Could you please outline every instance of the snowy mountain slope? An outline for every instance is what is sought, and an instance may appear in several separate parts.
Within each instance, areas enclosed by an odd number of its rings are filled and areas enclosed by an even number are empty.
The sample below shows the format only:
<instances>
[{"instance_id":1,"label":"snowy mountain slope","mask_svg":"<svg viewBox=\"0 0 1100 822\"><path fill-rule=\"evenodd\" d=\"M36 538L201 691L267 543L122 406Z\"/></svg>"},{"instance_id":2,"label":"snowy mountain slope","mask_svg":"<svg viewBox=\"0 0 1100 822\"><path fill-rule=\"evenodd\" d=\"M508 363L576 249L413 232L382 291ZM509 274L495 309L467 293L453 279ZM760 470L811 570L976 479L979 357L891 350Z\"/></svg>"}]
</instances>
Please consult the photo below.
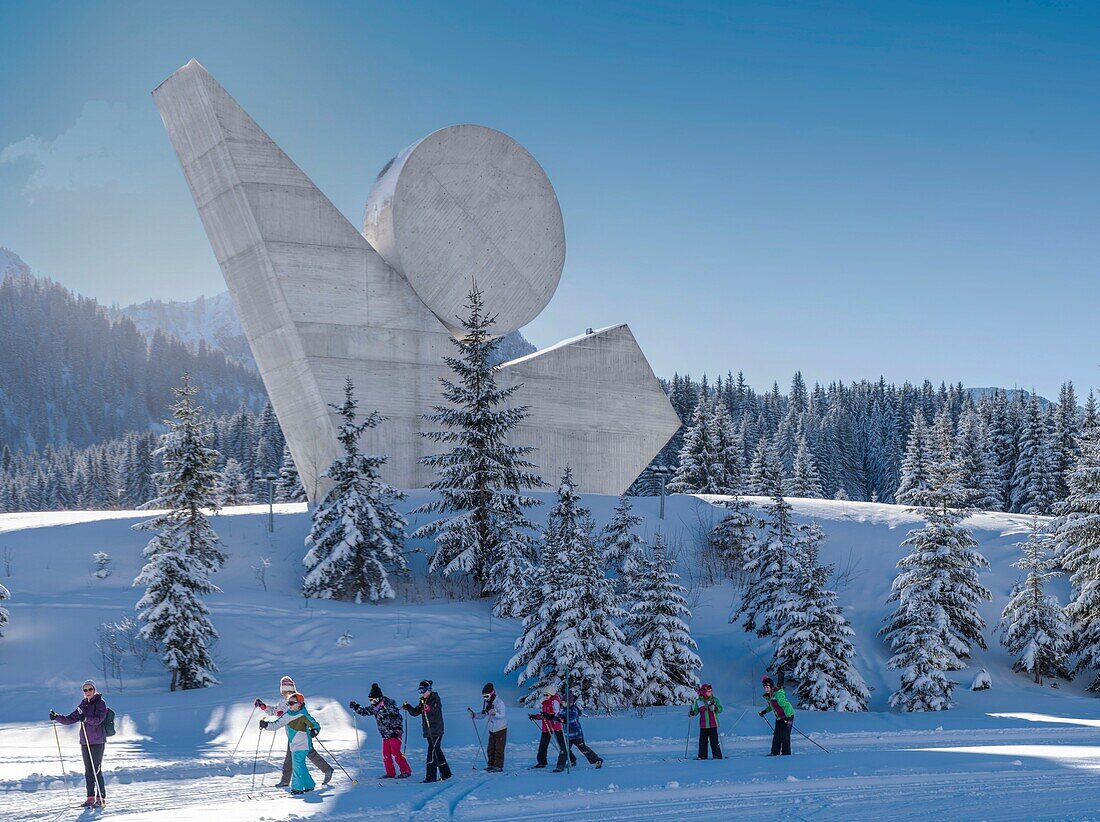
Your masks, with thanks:
<instances>
[{"instance_id":1,"label":"snowy mountain slope","mask_svg":"<svg viewBox=\"0 0 1100 822\"><path fill-rule=\"evenodd\" d=\"M0 281L9 276L29 276L31 272L29 267L17 254L6 247L0 246Z\"/></svg>"},{"instance_id":2,"label":"snowy mountain slope","mask_svg":"<svg viewBox=\"0 0 1100 822\"><path fill-rule=\"evenodd\" d=\"M230 509L212 520L231 557L215 581L223 592L208 598L221 639L216 649L222 685L203 691L168 694L166 676L152 660L143 672L128 664L122 690L113 679L105 695L122 720L105 765L112 811L129 819L526 819L787 817L882 818L924 811L946 818L1085 818L1094 810L1100 790L1083 776L1100 770L1100 702L1084 694L1080 684L1040 688L1010 671L1010 660L987 628L988 651L977 651L973 664L992 673L992 691L957 691L958 709L937 714L900 715L884 707L898 677L884 668L886 648L876 636L903 536L917 520L898 506L794 499L797 519L815 518L828 534L822 557L848 571L839 596L856 629L860 669L874 689L871 714L798 714L797 727L830 750L825 754L797 735L792 759L765 760L768 730L754 713L765 645L726 621L736 594L729 585L702 588L695 537L721 514L701 499L671 496L665 523L657 519L657 499L635 500L647 534L661 527L679 547L679 569L692 589L693 628L705 666L701 674L723 702L726 762L677 762L695 738L682 707L586 719L587 740L607 762L600 772L582 765L570 776L528 771L537 734L519 706L515 680L500 675L519 627L489 617L488 603L430 600L422 580L424 554L413 555L414 591L380 607L302 601L298 588L308 516L301 505L277 506L274 536L267 533L264 506ZM148 534L130 530L147 512L0 515L0 558L10 557L10 577L0 562L0 580L12 591L11 621L0 643L0 818L52 819L66 802L47 711L73 708L84 676L103 679L94 645L96 625L131 611L141 591L131 587ZM381 771L373 722L359 721L360 753L356 754L354 720L344 706L376 681L396 699L412 699L419 679L433 678L445 704L445 747L457 777L452 783L381 785L369 777ZM293 674L325 729L320 739L361 782L356 788L339 774L332 788L300 801L266 789L249 802L253 757L259 749L258 784L272 785L281 742L245 727L253 696L272 697L281 674ZM982 613L993 626L1017 572L1009 566L1028 518L999 514L977 516L970 524L992 567L981 579L995 594ZM471 769L481 755L465 707L476 704L484 681L494 681L511 708L507 773L495 777ZM415 776L423 765L423 740L412 722L407 744ZM115 571L105 581L92 577L94 550L111 553ZM610 517L614 498L585 497L600 524ZM67 766L78 756L70 729L61 730ZM253 569L269 558L265 592ZM407 511L425 499L416 491L404 505ZM353 637L345 648L336 643L345 631ZM954 677L969 685L973 670ZM228 755L244 730L236 758Z\"/></svg>"},{"instance_id":3,"label":"snowy mountain slope","mask_svg":"<svg viewBox=\"0 0 1100 822\"><path fill-rule=\"evenodd\" d=\"M150 337L157 329L193 345L203 342L215 349L223 351L233 361L256 368L254 359L239 321L229 293L225 291L209 298L201 296L192 301L163 301L154 299L115 310L118 314L129 317L143 334Z\"/></svg>"}]
</instances>

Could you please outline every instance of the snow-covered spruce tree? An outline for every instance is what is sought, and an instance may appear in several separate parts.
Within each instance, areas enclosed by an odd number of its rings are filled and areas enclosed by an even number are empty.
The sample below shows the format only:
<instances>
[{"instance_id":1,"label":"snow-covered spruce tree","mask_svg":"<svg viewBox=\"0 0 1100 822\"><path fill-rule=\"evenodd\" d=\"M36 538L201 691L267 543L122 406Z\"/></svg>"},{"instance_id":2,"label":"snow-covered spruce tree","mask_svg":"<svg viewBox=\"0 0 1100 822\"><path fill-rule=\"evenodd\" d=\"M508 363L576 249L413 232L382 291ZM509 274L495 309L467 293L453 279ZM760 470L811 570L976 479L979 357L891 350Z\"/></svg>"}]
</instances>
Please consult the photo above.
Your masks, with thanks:
<instances>
[{"instance_id":1,"label":"snow-covered spruce tree","mask_svg":"<svg viewBox=\"0 0 1100 822\"><path fill-rule=\"evenodd\" d=\"M929 483L929 466L931 458L929 434L922 410L918 409L914 413L904 458L902 462L900 483L895 495L896 502L905 505L920 505L925 501Z\"/></svg>"},{"instance_id":2,"label":"snow-covered spruce tree","mask_svg":"<svg viewBox=\"0 0 1100 822\"><path fill-rule=\"evenodd\" d=\"M643 521L633 513L628 497L624 495L620 497L611 519L603 529L601 537L605 567L618 575L624 586L628 584L633 575L643 568L646 561L643 539L635 533L634 529Z\"/></svg>"},{"instance_id":3,"label":"snow-covered spruce tree","mask_svg":"<svg viewBox=\"0 0 1100 822\"><path fill-rule=\"evenodd\" d=\"M735 425L723 401L715 400L709 422L710 437L714 450L714 459L711 471L714 486L721 494L736 494L742 492L745 480L744 453L744 442L741 426Z\"/></svg>"},{"instance_id":4,"label":"snow-covered spruce tree","mask_svg":"<svg viewBox=\"0 0 1100 822\"><path fill-rule=\"evenodd\" d=\"M991 466L991 460L982 434L980 418L974 409L966 409L960 418L954 445L961 486L975 490L969 504L982 510L998 510L1000 503L1000 490L995 472Z\"/></svg>"},{"instance_id":5,"label":"snow-covered spruce tree","mask_svg":"<svg viewBox=\"0 0 1100 822\"><path fill-rule=\"evenodd\" d=\"M0 607L0 637L2 637L4 627L8 624L10 613L2 607ZM6 587L0 584L0 602L10 599L10 593Z\"/></svg>"},{"instance_id":6,"label":"snow-covered spruce tree","mask_svg":"<svg viewBox=\"0 0 1100 822\"><path fill-rule=\"evenodd\" d=\"M1067 479L1069 495L1057 508L1057 517L1052 524L1057 554L1071 584L1071 596L1065 611L1071 627L1070 648L1076 659L1074 674L1092 670L1094 677L1088 689L1100 693L1100 428L1088 427L1084 433L1076 466Z\"/></svg>"},{"instance_id":7,"label":"snow-covered spruce tree","mask_svg":"<svg viewBox=\"0 0 1100 822\"><path fill-rule=\"evenodd\" d=\"M679 453L679 463L674 476L668 485L668 492L673 493L721 493L718 489L719 484L724 485L724 476L715 478L715 469L717 462L716 445L712 438L711 413L711 404L705 393L701 392L684 435L683 444Z\"/></svg>"},{"instance_id":8,"label":"snow-covered spruce tree","mask_svg":"<svg viewBox=\"0 0 1100 822\"><path fill-rule=\"evenodd\" d=\"M303 502L308 500L300 476L293 459L289 446L285 444L283 452L282 464L274 485L274 497L276 502Z\"/></svg>"},{"instance_id":9,"label":"snow-covered spruce tree","mask_svg":"<svg viewBox=\"0 0 1100 822\"><path fill-rule=\"evenodd\" d=\"M713 528L710 535L710 541L727 575L732 579L744 568L747 557L753 552L758 540L758 530L762 525L761 521L750 512L750 506L741 496L733 496L719 503L727 513Z\"/></svg>"},{"instance_id":10,"label":"snow-covered spruce tree","mask_svg":"<svg viewBox=\"0 0 1100 822\"><path fill-rule=\"evenodd\" d=\"M406 520L394 507L394 502L404 498L404 494L381 479L380 471L387 458L379 455L365 455L359 452L359 439L366 429L374 427L384 419L374 410L357 424L353 382L348 378L345 385L345 400L340 406L332 405L342 419L338 436L343 452L323 475L331 480L332 486L313 513L311 530L305 541L308 550L303 561L306 571L303 581L303 595L314 598L373 602L394 597L388 571L405 572L407 568L403 552Z\"/></svg>"},{"instance_id":11,"label":"snow-covered spruce tree","mask_svg":"<svg viewBox=\"0 0 1100 822\"><path fill-rule=\"evenodd\" d=\"M499 366L492 364L501 339L490 336L495 317L486 313L482 294L474 284L468 294L468 315L461 320L465 339L454 341L460 356L444 358L455 379L442 379L443 395L449 405L438 406L425 418L441 428L424 435L433 441L452 447L447 453L428 456L422 462L436 470L438 478L429 486L439 497L415 510L419 513L441 512L444 516L417 529L410 538L434 538L436 549L428 564L432 572L469 574L485 596L497 594L494 613L503 617L518 616L523 569L529 564L533 553L529 533L533 528L522 509L536 505L538 501L520 490L545 486L526 457L535 449L507 444L510 431L528 415L527 406L508 407L508 400L520 386L498 389L496 377Z\"/></svg>"},{"instance_id":12,"label":"snow-covered spruce tree","mask_svg":"<svg viewBox=\"0 0 1100 822\"><path fill-rule=\"evenodd\" d=\"M1067 663L1069 626L1065 614L1055 598L1044 593L1044 581L1058 574L1058 560L1051 555L1055 539L1035 518L1028 539L1016 545L1021 548L1022 557L1012 565L1028 573L1026 579L1016 585L1001 617L1002 643L1017 658L1013 670L1032 674L1036 683L1041 684L1044 677L1070 678Z\"/></svg>"},{"instance_id":13,"label":"snow-covered spruce tree","mask_svg":"<svg viewBox=\"0 0 1100 822\"><path fill-rule=\"evenodd\" d=\"M612 581L605 576L590 514L580 503L570 469L565 469L559 489L558 501L548 520L543 553L562 562L560 577L542 585L539 610L525 615L523 635L516 642L517 651L504 672L520 671L519 684L533 683L528 701L538 698L538 693L548 681L561 686L568 674L570 690L580 695L588 707L608 711L632 704L632 697L643 683L644 665L638 653L630 646L618 625L625 615L618 602Z\"/></svg>"},{"instance_id":14,"label":"snow-covered spruce tree","mask_svg":"<svg viewBox=\"0 0 1100 822\"><path fill-rule=\"evenodd\" d=\"M219 475L215 492L220 506L249 504L253 502L254 498L250 491L251 483L245 476L239 462L233 458L229 458Z\"/></svg>"},{"instance_id":15,"label":"snow-covered spruce tree","mask_svg":"<svg viewBox=\"0 0 1100 822\"><path fill-rule=\"evenodd\" d=\"M1032 393L1028 400L1018 436L1016 468L1012 480L1012 495L1011 499L1013 510L1023 513L1040 514L1049 514L1055 500L1057 481L1057 473L1052 446L1052 433L1049 429L1046 416L1041 409L1037 395Z\"/></svg>"},{"instance_id":16,"label":"snow-covered spruce tree","mask_svg":"<svg viewBox=\"0 0 1100 822\"><path fill-rule=\"evenodd\" d=\"M946 625L930 603L914 597L909 606L909 618L891 634L891 643L894 653L888 664L888 668L902 671L899 687L890 697L890 705L906 712L918 712L946 710L952 707L951 696L958 683L948 679L945 672L961 667L958 659L950 650Z\"/></svg>"},{"instance_id":17,"label":"snow-covered spruce tree","mask_svg":"<svg viewBox=\"0 0 1100 822\"><path fill-rule=\"evenodd\" d=\"M146 586L146 591L137 604L142 636L159 647L162 661L171 674L170 690L191 689L218 684L212 673L217 670L208 647L218 636L209 618L209 610L200 597L220 590L210 582L209 575L220 568L226 558L203 509L217 510L215 494L217 452L207 446L211 438L201 419L201 408L192 401L198 390L185 374L181 387L174 390L177 400L172 404L173 419L166 421L167 429L156 452L165 469L155 476L159 495L145 507L169 509L164 513L133 527L156 532L142 552L147 561L133 584Z\"/></svg>"},{"instance_id":18,"label":"snow-covered spruce tree","mask_svg":"<svg viewBox=\"0 0 1100 822\"><path fill-rule=\"evenodd\" d=\"M854 666L856 651L852 641L854 632L836 602L836 593L826 587L833 566L822 566L818 559L819 547L825 535L816 523L800 527L796 545L797 571L792 575L790 596L784 599L776 615L776 640L771 669L784 671L788 679L793 681L800 707L816 710L845 711L865 711L869 694L865 682Z\"/></svg>"},{"instance_id":19,"label":"snow-covered spruce tree","mask_svg":"<svg viewBox=\"0 0 1100 822\"><path fill-rule=\"evenodd\" d=\"M822 498L823 492L820 477L815 459L808 445L805 434L803 432L799 438L793 464L793 476L789 484L789 491L792 496L807 498Z\"/></svg>"},{"instance_id":20,"label":"snow-covered spruce tree","mask_svg":"<svg viewBox=\"0 0 1100 822\"><path fill-rule=\"evenodd\" d=\"M1056 412L1052 445L1055 476L1054 499L1061 500L1068 496L1068 475L1074 470L1080 451L1081 422L1078 413L1077 401L1072 381L1061 385L1058 405Z\"/></svg>"},{"instance_id":21,"label":"snow-covered spruce tree","mask_svg":"<svg viewBox=\"0 0 1100 822\"><path fill-rule=\"evenodd\" d=\"M270 402L267 402L259 418L256 422L254 435L255 445L253 463L253 471L263 476L277 472L281 453L285 444L281 429Z\"/></svg>"},{"instance_id":22,"label":"snow-covered spruce tree","mask_svg":"<svg viewBox=\"0 0 1100 822\"><path fill-rule=\"evenodd\" d=\"M696 673L702 666L697 647L684 620L692 617L685 600L686 590L678 583L679 575L673 571L674 561L667 554L663 535L659 531L654 538L651 559L646 560L644 569L635 575L628 598L632 601L627 622L627 633L630 643L641 657L644 664L644 685L634 699L637 706L654 706L686 704L695 696L699 683Z\"/></svg>"},{"instance_id":23,"label":"snow-covered spruce tree","mask_svg":"<svg viewBox=\"0 0 1100 822\"><path fill-rule=\"evenodd\" d=\"M766 436L761 436L757 442L750 470L749 485L750 493L754 495L770 495L766 487L766 470L770 447Z\"/></svg>"},{"instance_id":24,"label":"snow-covered spruce tree","mask_svg":"<svg viewBox=\"0 0 1100 822\"><path fill-rule=\"evenodd\" d=\"M887 602L897 603L896 609L887 617L880 633L888 638L896 655L902 655L902 649L914 633L942 632L942 643L950 652L952 669L963 667L961 660L968 658L973 644L986 648L982 632L985 624L977 609L979 602L992 599L990 592L978 581L978 569L988 567L988 561L976 550L977 544L970 531L960 525L970 512L962 506L974 493L960 485L957 463L951 452L951 439L946 430L940 430L933 459L928 468L928 488L919 494L925 502L912 509L924 519L925 525L908 533L901 545L910 547L910 553L897 563L901 571L895 579ZM916 620L933 620L924 626L915 626ZM947 429L941 420L936 429Z\"/></svg>"},{"instance_id":25,"label":"snow-covered spruce tree","mask_svg":"<svg viewBox=\"0 0 1100 822\"><path fill-rule=\"evenodd\" d=\"M771 500L765 507L766 518L765 522L766 530L762 538L755 542L745 556L744 566L747 576L747 584L736 616L742 619L745 630L753 631L759 636L771 636L776 629L775 616L789 590L789 574L793 571L795 559L793 555L795 532L790 504L785 499L783 489L782 464L774 449L768 448L761 474L761 483L771 496Z\"/></svg>"}]
</instances>

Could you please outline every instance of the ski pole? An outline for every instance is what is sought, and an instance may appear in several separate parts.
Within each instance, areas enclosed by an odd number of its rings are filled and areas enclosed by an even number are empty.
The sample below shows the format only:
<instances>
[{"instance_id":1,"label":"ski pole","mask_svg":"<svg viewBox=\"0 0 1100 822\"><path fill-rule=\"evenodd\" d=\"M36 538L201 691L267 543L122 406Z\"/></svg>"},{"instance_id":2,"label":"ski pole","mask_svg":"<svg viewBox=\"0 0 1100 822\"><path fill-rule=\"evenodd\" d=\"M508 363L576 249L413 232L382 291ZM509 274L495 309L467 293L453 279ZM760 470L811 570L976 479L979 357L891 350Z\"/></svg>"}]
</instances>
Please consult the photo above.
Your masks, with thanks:
<instances>
[{"instance_id":1,"label":"ski pole","mask_svg":"<svg viewBox=\"0 0 1100 822\"><path fill-rule=\"evenodd\" d=\"M250 725L257 706L253 705L253 708L239 738L230 755L231 760L234 757L246 731Z\"/></svg>"},{"instance_id":2,"label":"ski pole","mask_svg":"<svg viewBox=\"0 0 1100 822\"><path fill-rule=\"evenodd\" d=\"M829 751L822 746L804 733L801 730L794 726L792 721L792 727L797 731L806 739L815 745L824 752L828 753Z\"/></svg>"},{"instance_id":3,"label":"ski pole","mask_svg":"<svg viewBox=\"0 0 1100 822\"><path fill-rule=\"evenodd\" d=\"M88 761L93 767L93 786L95 801L102 808L105 804L104 798L101 794L100 787L102 760L99 767L95 767L90 741L87 734L85 722L82 718L80 721L81 728L81 732L84 742L88 749Z\"/></svg>"},{"instance_id":4,"label":"ski pole","mask_svg":"<svg viewBox=\"0 0 1100 822\"><path fill-rule=\"evenodd\" d=\"M743 712L733 724L727 731L726 733L732 733L733 730L741 720L747 713L749 709L747 707Z\"/></svg>"},{"instance_id":5,"label":"ski pole","mask_svg":"<svg viewBox=\"0 0 1100 822\"><path fill-rule=\"evenodd\" d=\"M353 784L357 785L358 781L349 774L344 767L340 764L338 760L316 736L314 739L339 768L340 768Z\"/></svg>"},{"instance_id":6,"label":"ski pole","mask_svg":"<svg viewBox=\"0 0 1100 822\"><path fill-rule=\"evenodd\" d=\"M355 732L355 742L356 746L357 760L360 772L363 770L361 751L359 737L357 718L358 714L353 711L353 720Z\"/></svg>"},{"instance_id":7,"label":"ski pole","mask_svg":"<svg viewBox=\"0 0 1100 822\"><path fill-rule=\"evenodd\" d=\"M272 740L269 748L269 752L265 760L266 764L270 764L270 760L273 752L275 741L278 736L278 732L272 734ZM266 775L267 771L265 770L261 778L261 789L265 786L266 780ZM289 747L287 756L289 756Z\"/></svg>"},{"instance_id":8,"label":"ski pole","mask_svg":"<svg viewBox=\"0 0 1100 822\"><path fill-rule=\"evenodd\" d=\"M684 758L687 759L689 754L690 737L692 728L692 716L689 712L688 723L688 727L685 739L685 749Z\"/></svg>"},{"instance_id":9,"label":"ski pole","mask_svg":"<svg viewBox=\"0 0 1100 822\"><path fill-rule=\"evenodd\" d=\"M62 754L57 727L57 723L52 723L54 730L56 742L62 769L62 778L66 788L67 800L71 802L71 790L67 778L67 771Z\"/></svg>"},{"instance_id":10,"label":"ski pole","mask_svg":"<svg viewBox=\"0 0 1100 822\"><path fill-rule=\"evenodd\" d=\"M257 742L254 757L250 793L255 791L255 780L259 753L263 731L258 729Z\"/></svg>"},{"instance_id":11,"label":"ski pole","mask_svg":"<svg viewBox=\"0 0 1100 822\"><path fill-rule=\"evenodd\" d=\"M478 739L479 749L483 753L483 757L488 768L488 764L487 754L485 750L484 745L480 736L480 732L475 719L472 709L467 708ZM471 767L476 770L476 764Z\"/></svg>"}]
</instances>

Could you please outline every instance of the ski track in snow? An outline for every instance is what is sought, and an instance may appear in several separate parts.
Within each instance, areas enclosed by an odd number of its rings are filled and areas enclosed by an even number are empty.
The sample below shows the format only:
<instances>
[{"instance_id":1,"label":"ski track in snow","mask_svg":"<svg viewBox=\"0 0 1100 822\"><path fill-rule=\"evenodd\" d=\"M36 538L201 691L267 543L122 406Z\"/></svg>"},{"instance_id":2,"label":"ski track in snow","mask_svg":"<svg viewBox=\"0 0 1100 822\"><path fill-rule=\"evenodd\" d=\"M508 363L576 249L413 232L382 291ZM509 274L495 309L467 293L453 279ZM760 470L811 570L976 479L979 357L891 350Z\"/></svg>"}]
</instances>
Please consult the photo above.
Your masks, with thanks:
<instances>
[{"instance_id":1,"label":"ski track in snow","mask_svg":"<svg viewBox=\"0 0 1100 822\"><path fill-rule=\"evenodd\" d=\"M278 749L259 767L253 791L250 756L185 762L150 762L137 745L112 745L108 787L108 815L134 820L274 820L323 816L327 819L482 820L584 820L773 818L808 819L884 819L907 816L922 807L944 819L971 818L995 820L1095 818L1096 780L1100 773L1100 745L1092 728L1042 726L1026 727L816 735L831 753L801 750L792 758L766 759L767 736L731 736L724 740L725 761L677 762L678 744L666 739L636 740L629 745L599 744L606 765L598 772L582 764L570 775L526 771L532 752L528 746L509 746L509 772L496 777L464 769L481 753L467 745L448 752L456 775L444 784L422 785L412 781L382 785L373 781L371 757L354 787L338 769L332 784L300 799L272 787L281 753ZM70 802L57 775L0 781L0 818L38 822L93 815L76 810L83 778L69 767ZM33 762L47 751L13 754L0 754L0 767ZM951 750L977 749L972 769L959 768L965 755ZM342 759L354 754L342 748L335 752Z\"/></svg>"}]
</instances>

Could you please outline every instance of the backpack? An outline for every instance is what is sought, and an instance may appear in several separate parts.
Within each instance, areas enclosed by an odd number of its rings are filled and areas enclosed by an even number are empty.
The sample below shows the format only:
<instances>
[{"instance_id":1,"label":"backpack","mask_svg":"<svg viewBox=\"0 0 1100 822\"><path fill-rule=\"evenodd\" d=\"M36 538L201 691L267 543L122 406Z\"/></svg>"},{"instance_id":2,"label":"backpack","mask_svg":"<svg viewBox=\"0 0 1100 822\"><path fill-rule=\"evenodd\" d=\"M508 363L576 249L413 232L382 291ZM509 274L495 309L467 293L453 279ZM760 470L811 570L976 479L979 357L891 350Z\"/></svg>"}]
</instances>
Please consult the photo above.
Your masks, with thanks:
<instances>
[{"instance_id":1,"label":"backpack","mask_svg":"<svg viewBox=\"0 0 1100 822\"><path fill-rule=\"evenodd\" d=\"M105 719L102 724L102 728L106 737L110 737L116 735L115 722L115 712L108 706Z\"/></svg>"}]
</instances>

